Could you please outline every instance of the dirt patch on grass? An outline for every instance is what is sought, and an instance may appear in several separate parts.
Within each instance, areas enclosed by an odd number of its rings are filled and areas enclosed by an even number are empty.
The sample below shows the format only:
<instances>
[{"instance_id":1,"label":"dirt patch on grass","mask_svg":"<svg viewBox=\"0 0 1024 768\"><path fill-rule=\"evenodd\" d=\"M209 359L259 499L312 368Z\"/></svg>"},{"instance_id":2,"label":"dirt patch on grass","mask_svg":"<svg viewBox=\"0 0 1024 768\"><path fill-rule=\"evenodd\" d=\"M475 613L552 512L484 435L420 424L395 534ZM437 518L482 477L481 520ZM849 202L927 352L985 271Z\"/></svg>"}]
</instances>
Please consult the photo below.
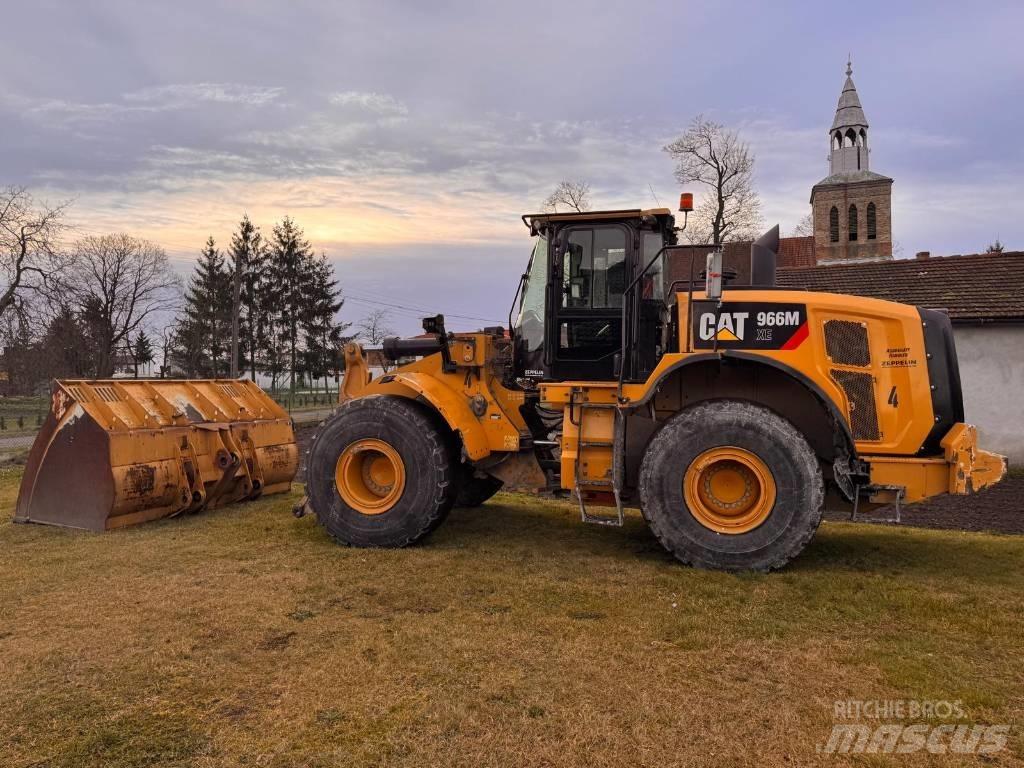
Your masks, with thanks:
<instances>
[{"instance_id":1,"label":"dirt patch on grass","mask_svg":"<svg viewBox=\"0 0 1024 768\"><path fill-rule=\"evenodd\" d=\"M901 525L925 528L972 531L985 531L1009 534L1024 534L1024 475L1014 473L995 486L972 496L946 496L904 507L901 511ZM895 517L895 507L887 506L857 516L859 521L876 523L889 520ZM849 520L849 514L830 512L824 517L828 520Z\"/></svg>"}]
</instances>

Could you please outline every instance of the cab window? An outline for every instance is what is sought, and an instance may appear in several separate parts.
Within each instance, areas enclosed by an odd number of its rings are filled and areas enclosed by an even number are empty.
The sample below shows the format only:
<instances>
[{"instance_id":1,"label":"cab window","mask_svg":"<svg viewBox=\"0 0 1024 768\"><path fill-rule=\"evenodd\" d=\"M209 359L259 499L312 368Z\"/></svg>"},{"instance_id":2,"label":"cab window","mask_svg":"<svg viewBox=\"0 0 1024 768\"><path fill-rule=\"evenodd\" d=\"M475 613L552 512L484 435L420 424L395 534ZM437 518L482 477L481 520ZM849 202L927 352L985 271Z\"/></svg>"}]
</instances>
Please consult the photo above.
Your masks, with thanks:
<instances>
[{"instance_id":1,"label":"cab window","mask_svg":"<svg viewBox=\"0 0 1024 768\"><path fill-rule=\"evenodd\" d=\"M622 297L626 282L626 232L618 227L575 229L570 232L563 255L562 272L562 307L569 309L617 309L622 307Z\"/></svg>"}]
</instances>

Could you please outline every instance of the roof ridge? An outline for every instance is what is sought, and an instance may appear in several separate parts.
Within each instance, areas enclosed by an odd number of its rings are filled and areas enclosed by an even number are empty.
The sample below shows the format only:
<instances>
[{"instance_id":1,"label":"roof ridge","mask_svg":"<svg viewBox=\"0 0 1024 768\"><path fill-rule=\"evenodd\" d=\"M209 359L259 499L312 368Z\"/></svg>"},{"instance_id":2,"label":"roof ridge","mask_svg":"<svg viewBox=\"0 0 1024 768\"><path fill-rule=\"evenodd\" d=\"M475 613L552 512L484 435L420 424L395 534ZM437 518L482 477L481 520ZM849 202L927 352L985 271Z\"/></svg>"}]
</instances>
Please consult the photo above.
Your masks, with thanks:
<instances>
[{"instance_id":1,"label":"roof ridge","mask_svg":"<svg viewBox=\"0 0 1024 768\"><path fill-rule=\"evenodd\" d=\"M894 258L890 260L866 261L851 263L834 262L814 265L814 269L826 269L835 268L852 269L862 272L866 269L884 268L894 265L901 265L916 264L920 266L925 266L930 263L949 263L949 261L958 259L1024 257L1024 251L1013 250L996 253L981 252L970 254L931 255L923 259L918 259L914 257ZM778 269L795 269L791 267L781 267Z\"/></svg>"}]
</instances>

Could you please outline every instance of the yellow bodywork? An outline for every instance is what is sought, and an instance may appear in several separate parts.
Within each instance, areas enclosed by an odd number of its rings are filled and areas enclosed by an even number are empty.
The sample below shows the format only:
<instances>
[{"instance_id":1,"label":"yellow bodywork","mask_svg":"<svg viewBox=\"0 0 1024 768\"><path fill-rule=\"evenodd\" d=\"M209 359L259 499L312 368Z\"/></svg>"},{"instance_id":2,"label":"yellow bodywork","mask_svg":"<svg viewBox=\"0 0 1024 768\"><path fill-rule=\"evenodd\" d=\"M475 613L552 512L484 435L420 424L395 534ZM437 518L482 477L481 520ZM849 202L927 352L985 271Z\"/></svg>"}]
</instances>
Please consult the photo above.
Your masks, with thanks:
<instances>
[{"instance_id":1,"label":"yellow bodywork","mask_svg":"<svg viewBox=\"0 0 1024 768\"><path fill-rule=\"evenodd\" d=\"M519 452L522 438L529 438L529 432L519 410L524 401L523 391L505 388L499 372L492 364L495 358L494 339L483 333L460 335L450 343L452 358L458 368L453 372L444 372L440 355L432 355L400 367L374 380L370 381L362 351L357 343L348 343L345 348L346 374L339 394L342 400L373 394L401 396L412 399L422 399L431 405L460 436L466 458L472 461L479 461L496 452Z\"/></svg>"},{"instance_id":2,"label":"yellow bodywork","mask_svg":"<svg viewBox=\"0 0 1024 768\"><path fill-rule=\"evenodd\" d=\"M97 530L109 529L288 490L298 467L298 452L289 415L253 382L236 380L62 380L54 383L49 414L31 450L19 494L15 520Z\"/></svg>"},{"instance_id":3,"label":"yellow bodywork","mask_svg":"<svg viewBox=\"0 0 1024 768\"><path fill-rule=\"evenodd\" d=\"M880 487L874 500L887 501L885 488L899 489L902 500L912 503L941 493L968 494L999 481L1005 474L1005 458L978 449L975 428L958 422L948 431L935 455L920 455L935 423L921 314L915 307L866 298L798 291L746 290L723 293L722 301L806 306L806 326L790 348L743 350L746 357L788 369L807 379L850 426L857 407L840 381L847 373L869 379L877 433L853 440L856 454L869 468L871 485ZM517 452L531 437L518 408L524 401L524 392L503 386L500 366L495 364L494 339L486 334L459 334L449 342L456 371L444 372L440 355L427 356L371 381L359 345L349 344L345 351L347 371L341 393L342 399L371 394L389 394L427 401L460 436L466 459L477 463L495 454ZM727 349L699 349L686 293L676 295L680 351L664 354L647 380L641 383L570 381L540 384L539 402L544 408L564 410L560 449L562 489L576 490L578 465L580 493L593 502L608 501L607 482L612 475L615 411L628 412L642 404L667 418L678 403L663 404L659 390L664 376L691 358L730 354ZM854 364L831 358L823 330L829 321L840 321L865 332L871 361ZM605 490L588 490L587 484L602 485Z\"/></svg>"}]
</instances>

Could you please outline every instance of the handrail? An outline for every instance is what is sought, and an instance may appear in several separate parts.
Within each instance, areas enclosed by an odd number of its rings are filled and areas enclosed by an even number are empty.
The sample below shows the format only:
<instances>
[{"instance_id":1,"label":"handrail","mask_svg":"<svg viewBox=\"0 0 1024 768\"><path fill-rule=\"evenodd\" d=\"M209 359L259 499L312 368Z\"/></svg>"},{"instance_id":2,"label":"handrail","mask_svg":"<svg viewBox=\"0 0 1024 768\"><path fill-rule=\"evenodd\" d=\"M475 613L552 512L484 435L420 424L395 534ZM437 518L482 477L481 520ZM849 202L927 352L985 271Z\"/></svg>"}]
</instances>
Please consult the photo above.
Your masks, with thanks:
<instances>
[{"instance_id":1,"label":"handrail","mask_svg":"<svg viewBox=\"0 0 1024 768\"><path fill-rule=\"evenodd\" d=\"M626 335L628 307L630 303L626 300L639 281L670 246L665 245L657 252L623 292L622 317L622 325L617 388L617 401L621 404L623 400L622 395L626 362L627 333ZM675 233L685 231L688 221L689 210L685 210L683 226L674 229ZM639 306L633 316L637 318L637 327L639 323ZM691 287L692 285L692 274L693 254L691 254Z\"/></svg>"},{"instance_id":2,"label":"handrail","mask_svg":"<svg viewBox=\"0 0 1024 768\"><path fill-rule=\"evenodd\" d=\"M654 264L670 246L663 246L648 262L640 272L631 282L623 292L622 309L621 336L619 368L617 387L617 400L622 403L622 395L626 362L627 332L627 322L629 314L629 296L639 282ZM638 312L634 314L638 317Z\"/></svg>"}]
</instances>

